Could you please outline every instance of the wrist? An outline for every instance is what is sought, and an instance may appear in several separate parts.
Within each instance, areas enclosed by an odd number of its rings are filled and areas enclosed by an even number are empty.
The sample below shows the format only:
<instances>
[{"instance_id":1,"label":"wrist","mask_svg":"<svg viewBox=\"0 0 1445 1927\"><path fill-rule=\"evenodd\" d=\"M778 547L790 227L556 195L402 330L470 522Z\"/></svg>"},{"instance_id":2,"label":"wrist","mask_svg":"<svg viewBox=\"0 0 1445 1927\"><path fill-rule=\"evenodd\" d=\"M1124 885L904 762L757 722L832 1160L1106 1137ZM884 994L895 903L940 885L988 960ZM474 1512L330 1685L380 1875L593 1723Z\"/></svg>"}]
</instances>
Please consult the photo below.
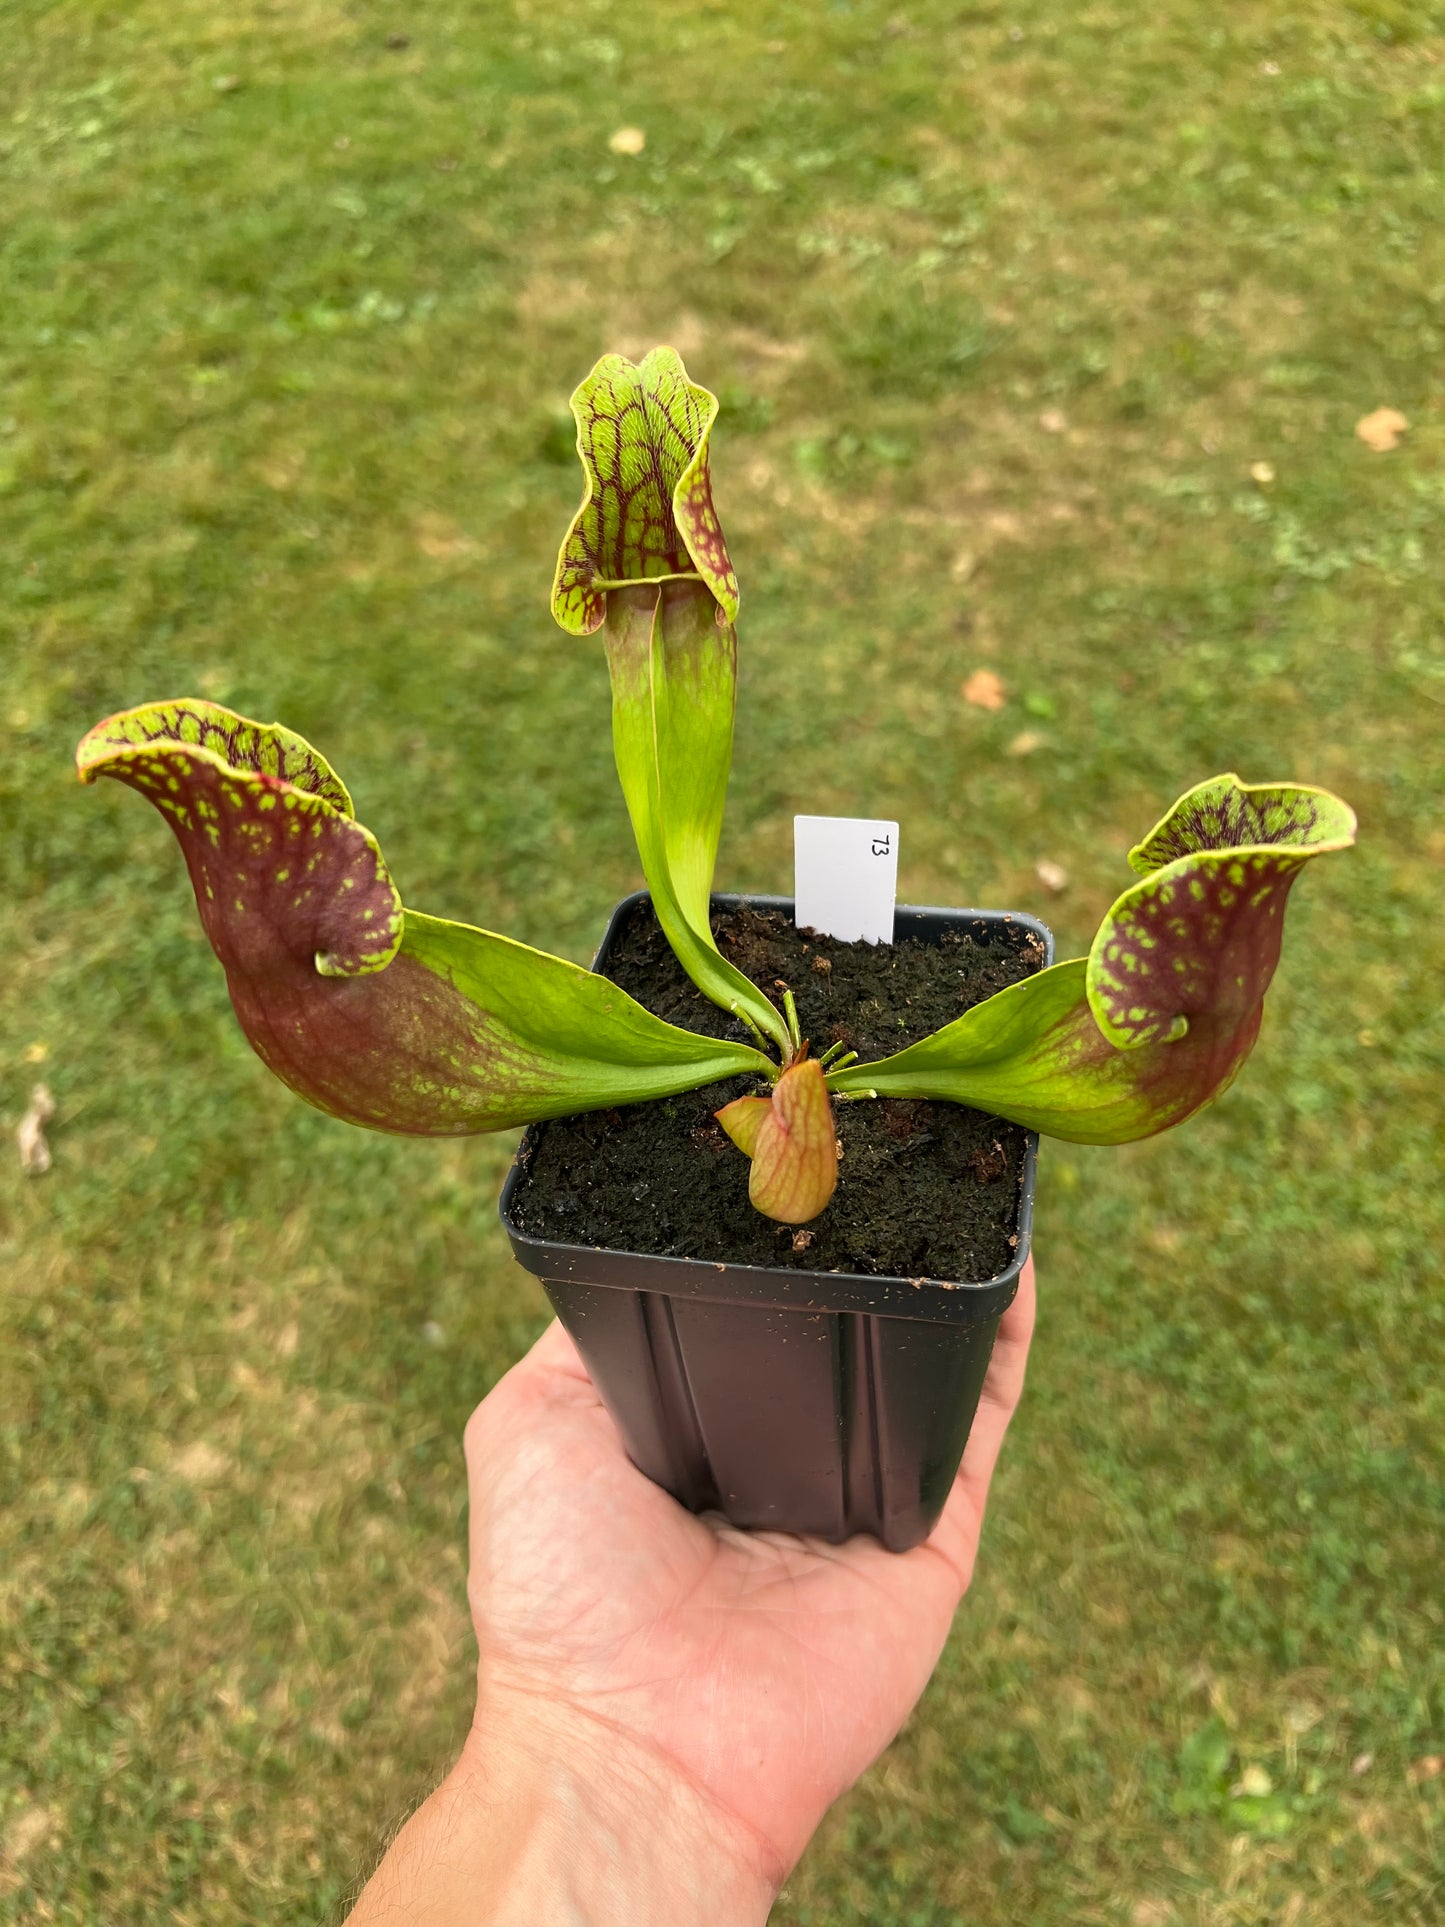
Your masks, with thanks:
<instances>
[{"instance_id":1,"label":"wrist","mask_svg":"<svg viewBox=\"0 0 1445 1927\"><path fill-rule=\"evenodd\" d=\"M766 1867L766 1849L740 1822L720 1809L678 1768L626 1733L553 1702L491 1690L482 1702L456 1771L466 1777L466 1798L514 1834L497 1897L499 1927L554 1919L587 1927L764 1927L783 1870Z\"/></svg>"},{"instance_id":2,"label":"wrist","mask_svg":"<svg viewBox=\"0 0 1445 1927\"><path fill-rule=\"evenodd\" d=\"M351 1916L354 1927L590 1927L763 1927L783 1873L762 1841L692 1784L683 1772L630 1736L548 1700L489 1691L454 1769L405 1826Z\"/></svg>"}]
</instances>

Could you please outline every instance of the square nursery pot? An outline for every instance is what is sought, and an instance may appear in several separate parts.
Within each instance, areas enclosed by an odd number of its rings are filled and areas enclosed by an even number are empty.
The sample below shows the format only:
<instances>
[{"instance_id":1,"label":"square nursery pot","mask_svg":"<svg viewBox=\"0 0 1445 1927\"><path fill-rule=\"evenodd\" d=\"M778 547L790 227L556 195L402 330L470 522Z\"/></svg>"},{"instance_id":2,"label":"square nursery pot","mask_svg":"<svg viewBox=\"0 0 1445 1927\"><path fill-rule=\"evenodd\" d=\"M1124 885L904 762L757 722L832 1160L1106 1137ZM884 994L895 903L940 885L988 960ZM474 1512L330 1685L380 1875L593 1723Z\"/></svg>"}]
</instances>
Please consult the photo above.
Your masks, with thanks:
<instances>
[{"instance_id":1,"label":"square nursery pot","mask_svg":"<svg viewBox=\"0 0 1445 1927\"><path fill-rule=\"evenodd\" d=\"M1016 1257L997 1277L976 1283L825 1272L657 1255L547 1241L520 1231L513 1212L544 1124L527 1131L501 1195L500 1214L518 1261L539 1278L558 1316L572 1336L636 1466L693 1511L718 1510L737 1526L816 1534L833 1543L869 1531L891 1550L904 1551L927 1538L947 1498L973 1422L1000 1317L1014 1297L1029 1247L1037 1162L1037 1135L1029 1133L1017 1201ZM898 907L894 935L929 942L953 930L986 944L1015 944L1020 930L1038 937L1051 963L1054 943L1046 926L1025 914ZM593 964L603 974L618 933L645 893L618 904ZM715 911L753 907L793 913L792 899L719 895Z\"/></svg>"}]
</instances>

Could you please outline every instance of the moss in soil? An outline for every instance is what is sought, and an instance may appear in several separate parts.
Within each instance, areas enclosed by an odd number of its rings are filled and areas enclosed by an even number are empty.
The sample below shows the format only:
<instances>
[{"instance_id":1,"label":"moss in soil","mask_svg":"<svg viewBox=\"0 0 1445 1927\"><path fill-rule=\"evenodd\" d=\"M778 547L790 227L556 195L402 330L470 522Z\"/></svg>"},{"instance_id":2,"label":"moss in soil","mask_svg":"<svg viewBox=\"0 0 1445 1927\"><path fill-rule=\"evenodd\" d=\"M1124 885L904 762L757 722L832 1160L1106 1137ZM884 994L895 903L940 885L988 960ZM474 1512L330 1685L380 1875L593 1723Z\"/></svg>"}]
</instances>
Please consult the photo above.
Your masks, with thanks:
<instances>
[{"instance_id":1,"label":"moss in soil","mask_svg":"<svg viewBox=\"0 0 1445 1927\"><path fill-rule=\"evenodd\" d=\"M826 1212L799 1233L761 1217L747 1201L748 1164L713 1119L722 1104L760 1086L736 1078L663 1100L558 1120L541 1129L513 1206L516 1222L529 1235L555 1241L709 1260L974 1282L999 1274L1014 1257L1025 1134L1019 1127L965 1107L920 1100L871 1100L835 1106L842 1155L838 1187ZM780 911L743 908L714 917L721 952L776 999L785 984L794 990L804 1033L817 1051L838 1040L867 1060L882 1057L932 1032L993 993L1043 967L1043 949L1028 930L1013 925L995 942L952 933L936 944L907 939L888 946L846 943L799 930ZM666 1020L715 1037L737 1034L735 1022L692 986L667 944L649 904L636 909L612 947L606 974Z\"/></svg>"}]
</instances>

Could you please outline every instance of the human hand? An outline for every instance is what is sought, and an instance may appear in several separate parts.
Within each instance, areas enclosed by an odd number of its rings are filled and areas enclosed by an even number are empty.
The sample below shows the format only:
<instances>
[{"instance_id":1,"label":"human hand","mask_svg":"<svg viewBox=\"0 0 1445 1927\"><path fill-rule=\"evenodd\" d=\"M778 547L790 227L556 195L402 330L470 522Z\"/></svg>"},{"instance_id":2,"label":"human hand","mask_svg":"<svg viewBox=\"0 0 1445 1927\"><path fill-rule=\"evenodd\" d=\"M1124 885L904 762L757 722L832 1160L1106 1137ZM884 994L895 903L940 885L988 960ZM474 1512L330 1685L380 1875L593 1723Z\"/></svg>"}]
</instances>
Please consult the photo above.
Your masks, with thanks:
<instances>
[{"instance_id":1,"label":"human hand","mask_svg":"<svg viewBox=\"0 0 1445 1927\"><path fill-rule=\"evenodd\" d=\"M474 1412L465 1436L471 1500L471 1602L479 1645L478 1713L461 1762L440 1793L461 1911L410 1907L400 1886L392 1913L358 1911L353 1922L473 1920L530 1919L725 1924L764 1921L772 1898L827 1809L896 1735L929 1679L973 1570L990 1478L1022 1385L1035 1308L1032 1263L1002 1324L963 1464L938 1526L926 1543L900 1556L861 1536L840 1547L779 1532L742 1532L714 1516L694 1517L633 1468L568 1336L555 1323Z\"/></svg>"}]
</instances>

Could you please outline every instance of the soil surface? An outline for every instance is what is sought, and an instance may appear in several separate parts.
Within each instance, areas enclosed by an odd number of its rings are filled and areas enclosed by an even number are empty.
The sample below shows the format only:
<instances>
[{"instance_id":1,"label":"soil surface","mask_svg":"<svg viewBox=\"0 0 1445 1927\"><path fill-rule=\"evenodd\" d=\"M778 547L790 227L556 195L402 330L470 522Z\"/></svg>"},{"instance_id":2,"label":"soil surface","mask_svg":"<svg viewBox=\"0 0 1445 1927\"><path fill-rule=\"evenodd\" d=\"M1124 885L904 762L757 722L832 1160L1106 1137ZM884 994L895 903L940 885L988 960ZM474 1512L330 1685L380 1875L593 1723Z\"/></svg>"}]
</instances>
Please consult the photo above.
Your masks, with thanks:
<instances>
[{"instance_id":1,"label":"soil surface","mask_svg":"<svg viewBox=\"0 0 1445 1927\"><path fill-rule=\"evenodd\" d=\"M663 1100L553 1121L541 1127L513 1203L517 1226L531 1236L567 1243L743 1263L965 1282L985 1281L1005 1269L1013 1258L1025 1133L1017 1126L964 1107L923 1100L868 1100L834 1105L842 1154L837 1190L825 1213L799 1232L761 1217L747 1200L749 1164L717 1125L712 1113L733 1098L765 1087L740 1077ZM839 1039L867 1062L929 1034L986 997L1043 967L1043 950L1030 931L1015 925L988 944L954 934L933 945L912 938L889 945L846 943L800 930L776 910L744 908L713 917L721 952L779 1002L783 983L794 990L804 1035L817 1053ZM692 985L666 943L650 905L642 904L616 940L605 973L660 1017L718 1038L746 1034Z\"/></svg>"}]
</instances>

